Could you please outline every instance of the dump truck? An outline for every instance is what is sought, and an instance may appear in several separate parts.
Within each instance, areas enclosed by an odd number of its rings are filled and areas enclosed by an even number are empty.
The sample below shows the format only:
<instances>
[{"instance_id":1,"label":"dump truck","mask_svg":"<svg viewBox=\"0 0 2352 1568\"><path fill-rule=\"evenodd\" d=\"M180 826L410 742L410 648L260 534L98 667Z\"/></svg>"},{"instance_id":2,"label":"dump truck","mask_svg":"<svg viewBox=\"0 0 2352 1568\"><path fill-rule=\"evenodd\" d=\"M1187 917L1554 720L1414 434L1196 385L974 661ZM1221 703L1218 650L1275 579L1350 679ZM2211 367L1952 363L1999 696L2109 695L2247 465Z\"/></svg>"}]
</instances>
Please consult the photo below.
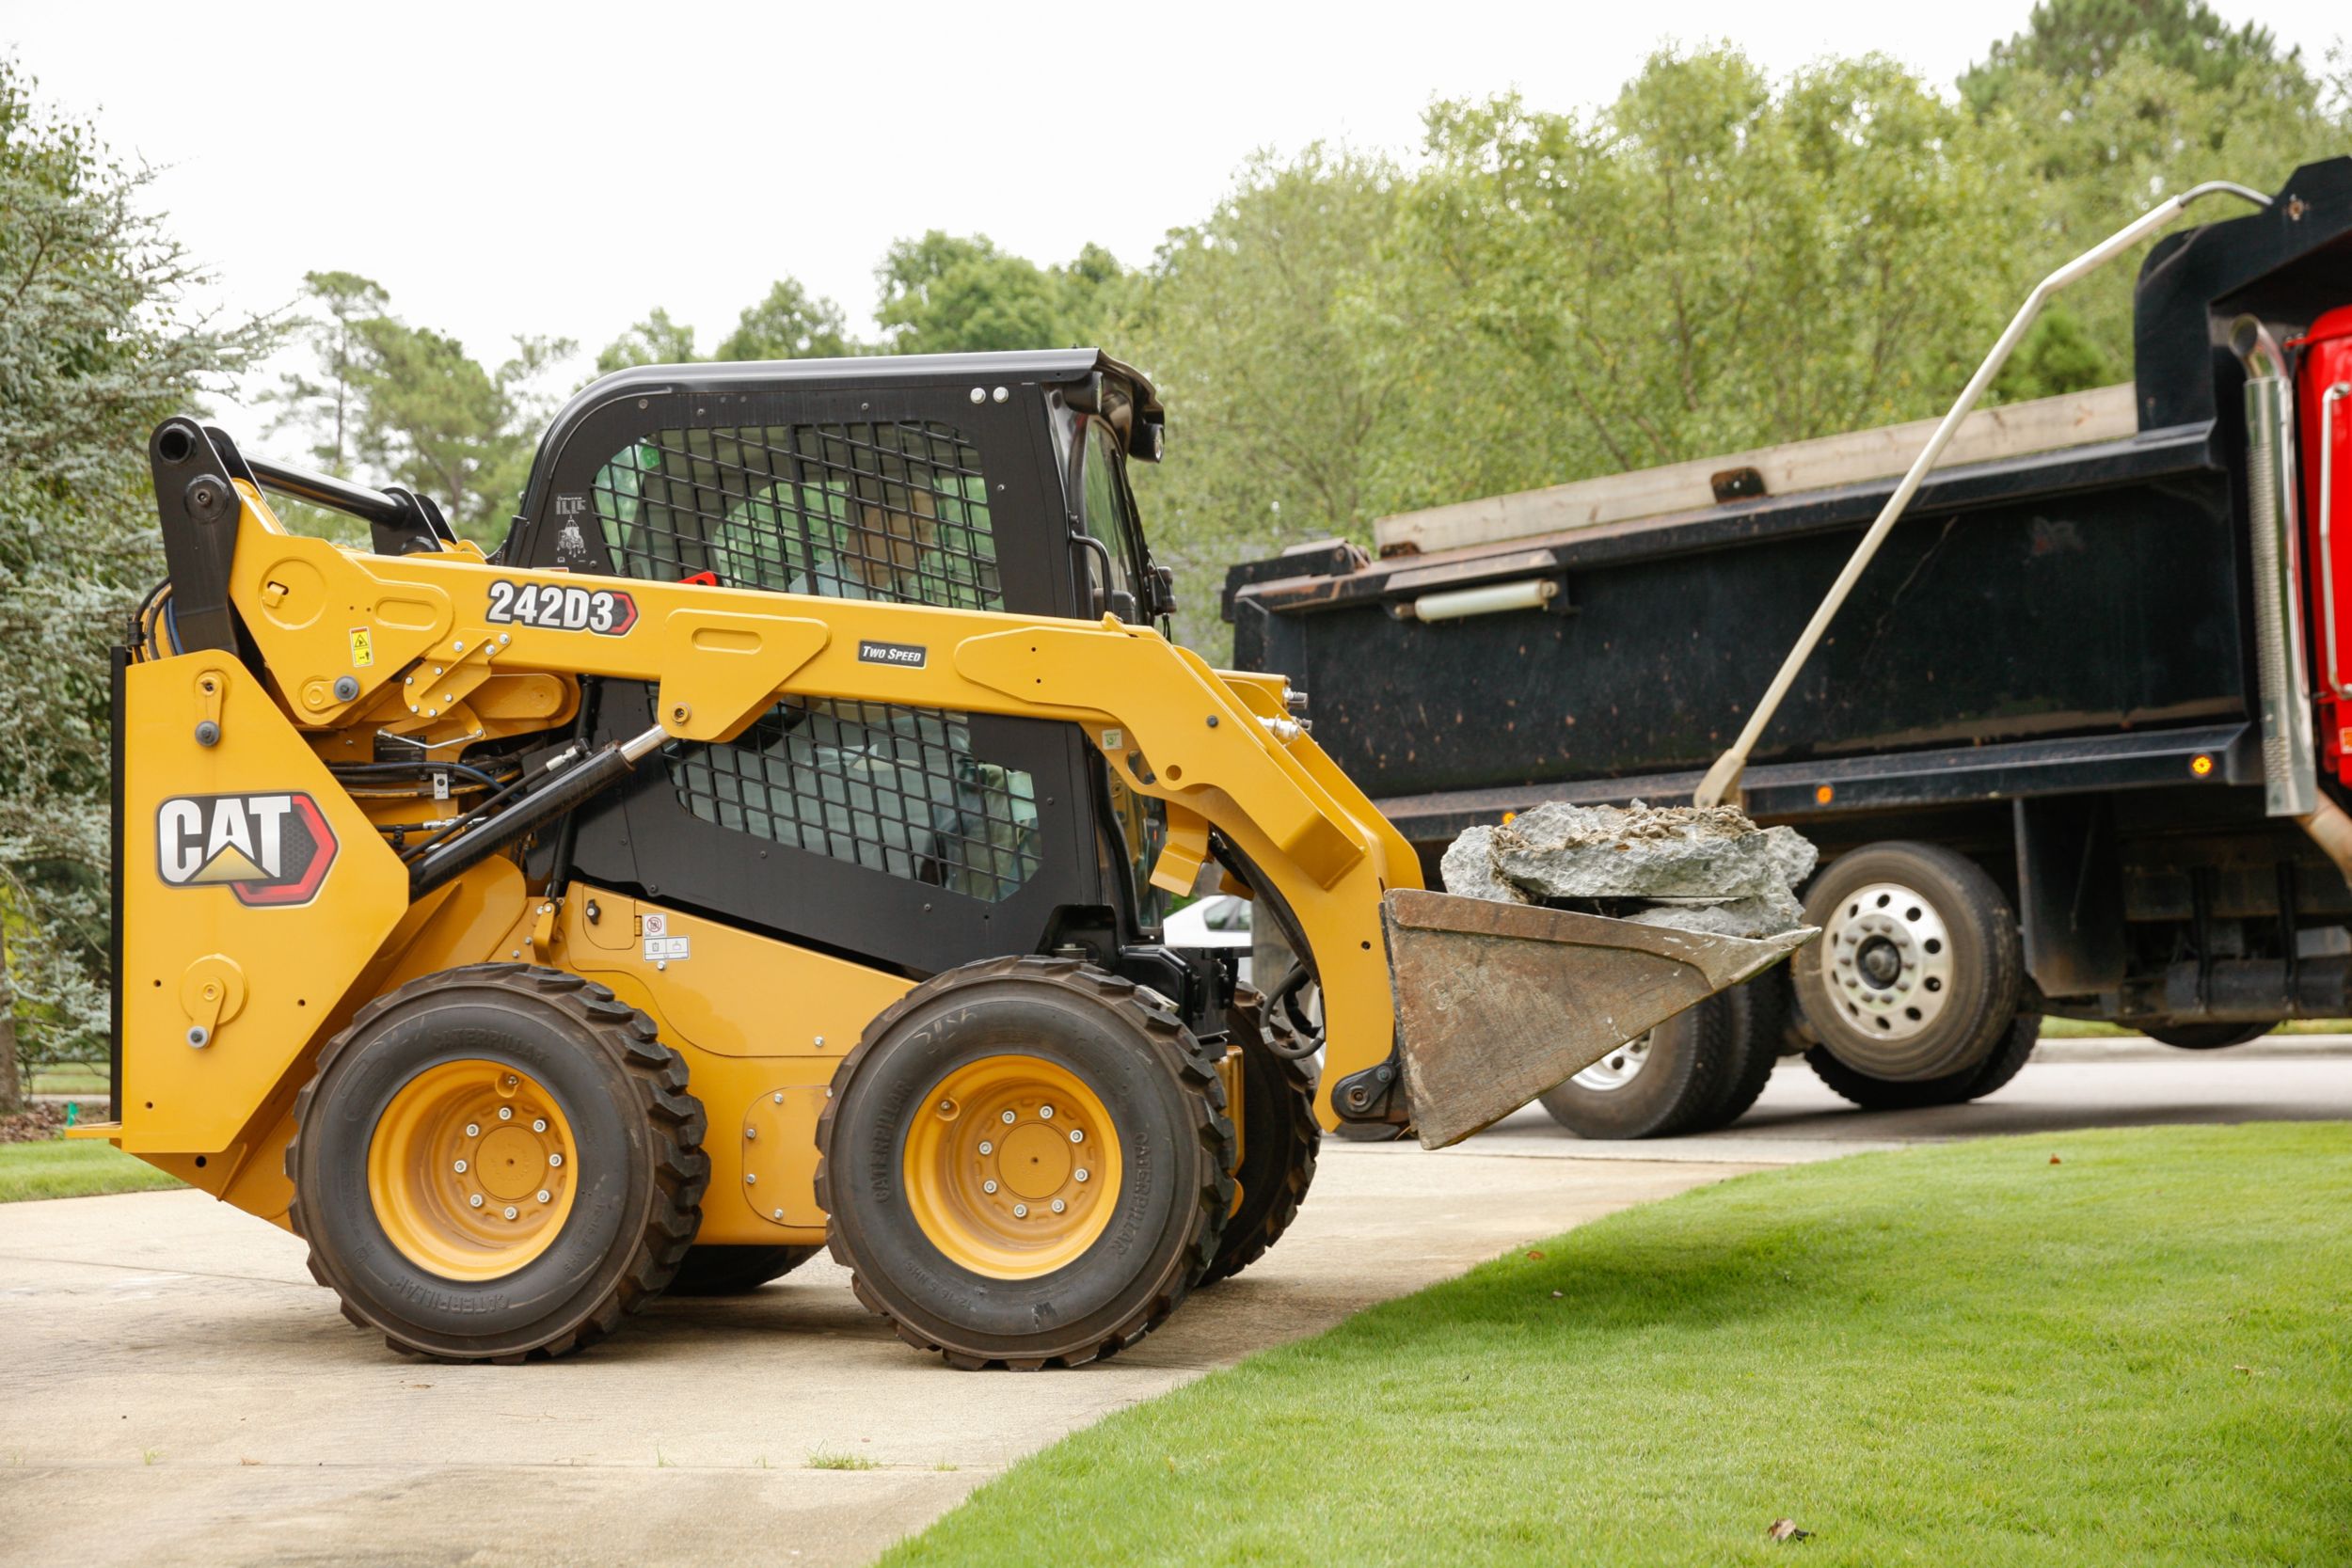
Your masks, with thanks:
<instances>
[{"instance_id":1,"label":"dump truck","mask_svg":"<svg viewBox=\"0 0 2352 1568\"><path fill-rule=\"evenodd\" d=\"M305 1240L313 1275L399 1352L507 1363L585 1346L660 1293L747 1290L827 1248L908 1343L965 1368L1075 1365L1116 1353L1277 1242L1308 1191L1323 1130L1356 1122L1450 1143L1516 1107L1624 1038L1779 959L1804 939L1716 939L1563 911L1505 909L1424 890L1413 850L1297 723L1283 678L1217 672L1153 626L1173 604L1136 513L1125 465L1158 458L1165 416L1146 378L1096 350L633 369L593 382L546 430L514 528L494 552L455 538L433 499L271 463L193 417L166 420L149 446L167 576L114 662L115 1121L83 1129ZM1224 953L1163 942L1165 900L1210 879L1281 930L1323 998L1317 1016L1263 1006ZM364 548L290 531L271 496L335 508L369 525Z\"/></svg>"},{"instance_id":2,"label":"dump truck","mask_svg":"<svg viewBox=\"0 0 2352 1568\"><path fill-rule=\"evenodd\" d=\"M2115 1022L2189 1050L2240 1044L2286 1019L2352 1015L2344 813L2352 778L2352 456L2344 451L2352 373L2352 158L2302 166L2271 197L2235 186L2187 193L2046 279L1945 420L1831 436L1380 519L1374 552L1328 540L1232 568L1222 598L1237 668L1279 673L1311 697L1317 738L1415 847L1427 873L1458 832L1542 803L1740 800L1759 822L1795 825L1823 851L1804 906L1822 941L1787 968L1614 1051L1544 1100L1562 1124L1585 1136L1631 1137L1703 1130L1740 1116L1783 1053L1802 1052L1833 1090L1867 1108L1955 1104L1991 1093L2024 1065L2044 1015ZM2144 256L2136 289L2132 384L1970 411L2043 298L2154 233L2193 196L2234 197L2257 211L2165 233Z\"/></svg>"}]
</instances>

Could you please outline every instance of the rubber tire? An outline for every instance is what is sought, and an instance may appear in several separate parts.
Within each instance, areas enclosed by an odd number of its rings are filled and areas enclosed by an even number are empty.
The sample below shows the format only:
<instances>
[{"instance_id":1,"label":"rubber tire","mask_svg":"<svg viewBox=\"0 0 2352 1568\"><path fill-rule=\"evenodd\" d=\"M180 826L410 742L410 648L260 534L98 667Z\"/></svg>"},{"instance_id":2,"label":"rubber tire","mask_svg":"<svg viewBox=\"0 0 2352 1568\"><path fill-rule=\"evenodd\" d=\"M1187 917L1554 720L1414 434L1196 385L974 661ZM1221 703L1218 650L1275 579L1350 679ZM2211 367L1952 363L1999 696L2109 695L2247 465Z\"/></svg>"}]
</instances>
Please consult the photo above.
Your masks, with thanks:
<instances>
[{"instance_id":1,"label":"rubber tire","mask_svg":"<svg viewBox=\"0 0 2352 1568\"><path fill-rule=\"evenodd\" d=\"M2014 913L2001 890L1977 863L1941 846L1890 840L1842 855L1814 878L1803 901L1806 924L1827 928L1836 907L1856 889L1871 882L1893 881L1914 888L1944 916L1953 944L1954 984L1944 1014L1905 1047L1953 1065L1939 1070L1908 1075L1886 1071L1865 1049L1881 1042L1846 1022L1821 973L1822 940L1792 957L1795 993L1820 1048L1858 1076L1883 1082L1941 1083L1961 1080L1995 1053L2023 1005L2025 981L2021 941Z\"/></svg>"},{"instance_id":2,"label":"rubber tire","mask_svg":"<svg viewBox=\"0 0 2352 1568\"><path fill-rule=\"evenodd\" d=\"M1878 1080L1857 1072L1821 1047L1808 1051L1804 1058L1828 1087L1858 1106L1869 1110L1907 1110L1963 1103L1985 1097L2009 1083L2029 1059L2040 1036L2041 1015L2029 1013L2016 1016L1992 1055L1970 1070L1939 1080L1895 1082Z\"/></svg>"},{"instance_id":3,"label":"rubber tire","mask_svg":"<svg viewBox=\"0 0 2352 1568\"><path fill-rule=\"evenodd\" d=\"M1583 1139L1628 1140L1670 1136L1692 1130L1727 1101L1746 1061L1740 1037L1743 1007L1730 993L1719 991L1656 1027L1643 1070L1626 1085L1613 1090L1592 1090L1570 1080L1539 1097L1539 1103L1561 1127Z\"/></svg>"},{"instance_id":4,"label":"rubber tire","mask_svg":"<svg viewBox=\"0 0 2352 1568\"><path fill-rule=\"evenodd\" d=\"M1691 1132L1716 1132L1731 1125L1755 1105L1781 1058L1793 1005L1785 963L1727 992L1738 1013L1732 1070L1724 1076L1721 1098L1685 1130Z\"/></svg>"},{"instance_id":5,"label":"rubber tire","mask_svg":"<svg viewBox=\"0 0 2352 1568\"><path fill-rule=\"evenodd\" d=\"M2278 1022L2239 1023L2195 1022L2175 1023L2157 1021L2140 1022L2137 1026L2151 1038L2179 1049L2199 1051L2223 1049L2249 1043L2267 1034L2278 1026Z\"/></svg>"},{"instance_id":6,"label":"rubber tire","mask_svg":"<svg viewBox=\"0 0 2352 1568\"><path fill-rule=\"evenodd\" d=\"M829 1245L866 1307L887 1319L905 1342L965 1370L1082 1365L1132 1344L1163 1323L1211 1264L1232 1200L1235 1139L1213 1051L1202 1047L1155 993L1076 960L1026 957L984 960L933 976L877 1016L836 1070L818 1128L817 1201L830 1214ZM990 1278L951 1262L922 1231L900 1190L905 1117L946 1071L1011 1045L1082 1075L1119 1123L1127 1172L1112 1226L1138 1236L1135 1246L1096 1245L1066 1267L1028 1279Z\"/></svg>"},{"instance_id":7,"label":"rubber tire","mask_svg":"<svg viewBox=\"0 0 2352 1568\"><path fill-rule=\"evenodd\" d=\"M708 1245L691 1246L665 1291L671 1296L714 1297L744 1294L786 1275L824 1249L815 1246Z\"/></svg>"},{"instance_id":8,"label":"rubber tire","mask_svg":"<svg viewBox=\"0 0 2352 1568\"><path fill-rule=\"evenodd\" d=\"M577 1351L608 1334L662 1291L691 1245L708 1177L704 1108L687 1090L687 1067L645 1015L576 974L525 964L479 964L422 976L372 1002L322 1049L314 1075L297 1096L284 1167L294 1188L290 1225L308 1243L311 1276L337 1292L351 1323L381 1333L392 1350L449 1361L514 1363ZM580 1148L580 1169L619 1173L577 1195L572 1213L548 1250L510 1275L484 1281L453 1281L414 1264L385 1237L368 1193L367 1149L382 1108L418 1071L442 1061L470 1057L503 1061L532 1077L560 1102Z\"/></svg>"},{"instance_id":9,"label":"rubber tire","mask_svg":"<svg viewBox=\"0 0 2352 1568\"><path fill-rule=\"evenodd\" d=\"M1322 1132L1314 1112L1315 1081L1310 1058L1287 1059L1267 1047L1260 996L1244 987L1229 1011L1232 1046L1239 1050L1242 1085L1240 1200L1227 1220L1214 1258L1199 1283L1201 1288L1229 1278L1261 1259L1289 1227L1307 1195L1315 1171Z\"/></svg>"}]
</instances>

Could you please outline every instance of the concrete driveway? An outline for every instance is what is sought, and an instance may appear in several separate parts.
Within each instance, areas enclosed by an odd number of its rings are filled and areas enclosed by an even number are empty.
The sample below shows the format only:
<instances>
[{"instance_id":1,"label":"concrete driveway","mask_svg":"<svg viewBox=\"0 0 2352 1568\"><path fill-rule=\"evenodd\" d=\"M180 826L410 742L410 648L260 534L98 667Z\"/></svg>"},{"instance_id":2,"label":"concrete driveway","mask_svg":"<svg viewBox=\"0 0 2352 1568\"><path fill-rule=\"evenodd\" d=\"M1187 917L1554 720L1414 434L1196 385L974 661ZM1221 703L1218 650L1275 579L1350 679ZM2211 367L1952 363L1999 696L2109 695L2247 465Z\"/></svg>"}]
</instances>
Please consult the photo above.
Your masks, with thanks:
<instances>
[{"instance_id":1,"label":"concrete driveway","mask_svg":"<svg viewBox=\"0 0 2352 1568\"><path fill-rule=\"evenodd\" d=\"M0 1561L34 1563L636 1564L760 1560L802 1564L864 1562L1012 1461L1071 1431L1264 1346L1322 1329L1366 1305L1455 1274L1516 1243L1758 1165L1396 1158L1396 1152L1336 1144L1296 1227L1259 1267L1188 1302L1166 1329L1105 1366L1044 1374L958 1373L908 1350L851 1298L845 1273L822 1259L738 1302L669 1301L580 1358L520 1368L461 1368L402 1360L344 1323L290 1236L189 1192L0 1206L0 1338L10 1365L0 1427ZM830 1458L873 1468L818 1468Z\"/></svg>"},{"instance_id":2,"label":"concrete driveway","mask_svg":"<svg viewBox=\"0 0 2352 1568\"><path fill-rule=\"evenodd\" d=\"M1117 1409L1538 1236L1748 1169L1925 1140L2147 1121L2352 1118L2352 1064L2344 1046L2286 1041L2202 1057L2154 1047L2057 1041L2002 1094L1977 1106L1889 1117L1855 1112L1788 1063L1740 1127L1708 1138L1624 1145L1579 1144L1533 1112L1446 1154L1335 1142L1293 1233L1254 1270L1189 1302L1165 1330L1108 1365L1061 1374L959 1374L905 1349L850 1298L843 1274L823 1260L738 1302L666 1302L584 1357L520 1369L454 1368L401 1360L343 1323L289 1236L187 1192L0 1206L0 1343L8 1350L8 1395L0 1412L0 1560L32 1563L469 1563L861 1562L941 1513L1011 1461Z\"/></svg>"}]
</instances>

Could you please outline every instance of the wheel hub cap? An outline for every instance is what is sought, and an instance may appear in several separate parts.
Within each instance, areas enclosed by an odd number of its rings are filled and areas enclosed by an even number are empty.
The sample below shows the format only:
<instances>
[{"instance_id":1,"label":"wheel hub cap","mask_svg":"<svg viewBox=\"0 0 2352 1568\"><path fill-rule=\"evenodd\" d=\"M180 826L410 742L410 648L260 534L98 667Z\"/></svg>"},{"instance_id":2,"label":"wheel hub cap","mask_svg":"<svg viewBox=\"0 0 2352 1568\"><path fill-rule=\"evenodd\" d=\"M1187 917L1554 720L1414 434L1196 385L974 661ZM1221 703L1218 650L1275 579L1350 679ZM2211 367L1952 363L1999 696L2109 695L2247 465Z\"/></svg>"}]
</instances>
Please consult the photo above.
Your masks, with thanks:
<instances>
[{"instance_id":1,"label":"wheel hub cap","mask_svg":"<svg viewBox=\"0 0 2352 1568\"><path fill-rule=\"evenodd\" d=\"M1914 890L1889 881L1861 887L1842 900L1831 916L1820 947L1820 961L1828 990L1845 1013L1847 1024L1874 1038L1897 1041L1917 1036L1933 1024L1949 1002L1954 970L1948 928L1939 912Z\"/></svg>"},{"instance_id":2,"label":"wheel hub cap","mask_svg":"<svg viewBox=\"0 0 2352 1568\"><path fill-rule=\"evenodd\" d=\"M569 1123L553 1096L532 1079L501 1063L476 1059L437 1065L400 1087L378 1119L368 1150L368 1186L374 1215L391 1245L419 1267L452 1280L484 1280L510 1275L542 1254L558 1235L571 1210L579 1169Z\"/></svg>"},{"instance_id":3,"label":"wheel hub cap","mask_svg":"<svg viewBox=\"0 0 2352 1568\"><path fill-rule=\"evenodd\" d=\"M1578 1086L1594 1092L1609 1092L1623 1088L1639 1075L1645 1067L1653 1040L1653 1034L1646 1033L1633 1040L1626 1042L1573 1077L1570 1082Z\"/></svg>"},{"instance_id":4,"label":"wheel hub cap","mask_svg":"<svg viewBox=\"0 0 2352 1568\"><path fill-rule=\"evenodd\" d=\"M910 1211L927 1237L949 1260L975 1273L996 1278L1031 1278L1072 1263L1100 1238L1116 1207L1122 1172L1120 1144L1108 1112L1090 1086L1060 1064L1018 1053L981 1058L952 1070L932 1088L906 1135L901 1169Z\"/></svg>"}]
</instances>

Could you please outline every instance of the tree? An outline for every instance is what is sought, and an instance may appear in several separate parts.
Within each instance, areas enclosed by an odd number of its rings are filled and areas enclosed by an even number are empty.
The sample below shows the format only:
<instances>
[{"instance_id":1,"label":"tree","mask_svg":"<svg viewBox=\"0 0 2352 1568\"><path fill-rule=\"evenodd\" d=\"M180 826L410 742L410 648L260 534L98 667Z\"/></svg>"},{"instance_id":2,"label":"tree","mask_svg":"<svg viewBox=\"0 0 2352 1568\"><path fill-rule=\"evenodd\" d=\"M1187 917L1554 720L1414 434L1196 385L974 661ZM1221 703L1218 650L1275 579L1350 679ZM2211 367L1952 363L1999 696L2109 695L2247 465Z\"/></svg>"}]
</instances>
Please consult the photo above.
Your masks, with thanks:
<instances>
[{"instance_id":1,"label":"tree","mask_svg":"<svg viewBox=\"0 0 2352 1568\"><path fill-rule=\"evenodd\" d=\"M271 426L273 432L292 426L313 428L320 436L310 453L332 475L348 475L352 448L361 350L358 324L384 315L389 297L375 281L350 272L312 272L305 275L306 291L326 315L300 319L295 329L311 348L319 365L319 380L294 372L282 375L279 388L263 398L282 404L284 410Z\"/></svg>"},{"instance_id":2,"label":"tree","mask_svg":"<svg viewBox=\"0 0 2352 1568\"><path fill-rule=\"evenodd\" d=\"M724 361L740 361L843 356L856 352L849 339L843 309L829 298L812 298L796 279L786 277L775 282L762 301L741 311L736 330L721 342L713 357Z\"/></svg>"},{"instance_id":3,"label":"tree","mask_svg":"<svg viewBox=\"0 0 2352 1568\"><path fill-rule=\"evenodd\" d=\"M1318 534L1361 535L1375 503L1367 492L1379 447L1391 438L1406 372L1371 346L1379 334L1347 313L1346 303L1381 266L1401 207L1398 171L1383 158L1316 145L1286 163L1262 153L1247 164L1216 211L1201 223L1171 232L1104 341L1150 374L1170 411L1168 456L1156 469L1142 467L1134 478L1156 555L1180 575L1179 638L1198 644L1215 635L1218 584L1226 562Z\"/></svg>"},{"instance_id":4,"label":"tree","mask_svg":"<svg viewBox=\"0 0 2352 1568\"><path fill-rule=\"evenodd\" d=\"M2078 102L2087 105L2090 87L2133 57L2188 77L2200 91L2233 90L2251 75L2275 82L2284 73L2300 72L2299 50L2280 56L2272 32L2251 21L2233 30L2202 0L2050 0L2034 8L2027 29L1992 45L1985 60L1964 71L1957 83L1963 98L1981 113L2012 95L2021 73L2071 85Z\"/></svg>"},{"instance_id":5,"label":"tree","mask_svg":"<svg viewBox=\"0 0 2352 1568\"><path fill-rule=\"evenodd\" d=\"M1115 309L1126 274L1104 249L1089 244L1069 266L1045 267L1002 251L985 236L954 236L933 230L918 239L894 242L876 272L882 293L877 310L891 353L977 352L1069 347L1098 338Z\"/></svg>"},{"instance_id":6,"label":"tree","mask_svg":"<svg viewBox=\"0 0 2352 1568\"><path fill-rule=\"evenodd\" d=\"M2201 0L2052 0L2034 8L2028 29L1999 44L1959 82L1979 131L2005 141L2018 154L2007 173L2033 197L2033 218L2016 238L2021 252L2044 271L2087 247L2166 196L2216 177L2275 190L2298 164L2343 151L2351 127L2295 51L2280 52L2270 32L2253 24L2230 28ZM2108 281L2074 291L2021 347L2018 366L1997 385L2005 396L2068 390L2129 379L2132 363L2131 291ZM2113 262L2113 277L2130 277L2137 256Z\"/></svg>"},{"instance_id":7,"label":"tree","mask_svg":"<svg viewBox=\"0 0 2352 1568\"><path fill-rule=\"evenodd\" d=\"M14 60L0 59L0 641L8 651L0 663L0 909L18 1053L29 1063L103 1057L108 1026L108 646L119 639L140 598L164 574L145 442L156 422L218 391L268 347L274 331L267 322L225 323L196 312L186 295L207 278L141 202L149 174L111 157L88 125L61 119L34 104L34 84Z\"/></svg>"},{"instance_id":8,"label":"tree","mask_svg":"<svg viewBox=\"0 0 2352 1568\"><path fill-rule=\"evenodd\" d=\"M623 369L654 364L691 363L699 357L695 349L695 330L690 325L674 323L665 309L658 308L598 353L596 373L605 375Z\"/></svg>"},{"instance_id":9,"label":"tree","mask_svg":"<svg viewBox=\"0 0 2352 1568\"><path fill-rule=\"evenodd\" d=\"M307 317L303 335L316 362L314 372L285 374L274 398L283 409L275 428L300 427L313 432L312 453L339 474L363 467L373 482L400 484L434 499L461 534L489 545L502 539L526 482L540 426L548 412L548 372L575 348L567 340L520 337L514 356L492 370L475 362L451 336L407 325L391 312L389 295L379 285L354 273L330 271L306 274L307 301L317 313ZM673 330L660 311L638 331Z\"/></svg>"},{"instance_id":10,"label":"tree","mask_svg":"<svg viewBox=\"0 0 2352 1568\"><path fill-rule=\"evenodd\" d=\"M435 498L460 534L488 544L501 540L521 498L549 400L539 388L549 365L574 350L569 341L517 337L516 355L492 371L471 359L456 339L380 316L358 325L362 347L361 401L356 449L360 459L390 481Z\"/></svg>"}]
</instances>

